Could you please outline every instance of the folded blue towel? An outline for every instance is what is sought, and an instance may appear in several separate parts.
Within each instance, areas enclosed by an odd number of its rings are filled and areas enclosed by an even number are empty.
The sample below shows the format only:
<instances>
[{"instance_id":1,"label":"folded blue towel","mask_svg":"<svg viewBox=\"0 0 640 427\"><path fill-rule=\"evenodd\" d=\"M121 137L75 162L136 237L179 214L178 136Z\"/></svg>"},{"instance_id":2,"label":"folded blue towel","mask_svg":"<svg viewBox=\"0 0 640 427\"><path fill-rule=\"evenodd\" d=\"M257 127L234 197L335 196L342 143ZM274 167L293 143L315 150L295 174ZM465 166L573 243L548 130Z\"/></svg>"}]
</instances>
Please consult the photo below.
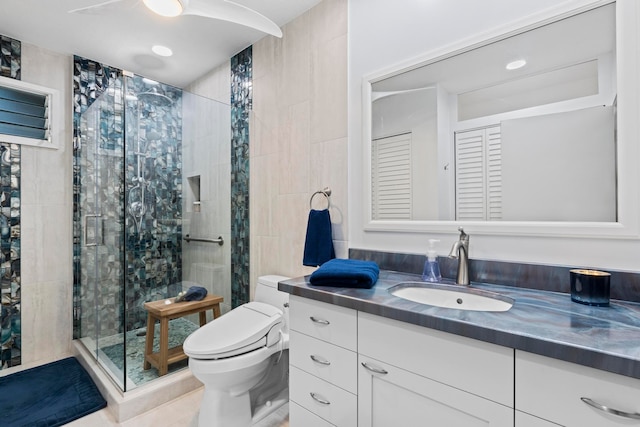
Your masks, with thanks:
<instances>
[{"instance_id":1,"label":"folded blue towel","mask_svg":"<svg viewBox=\"0 0 640 427\"><path fill-rule=\"evenodd\" d=\"M310 275L310 285L319 286L349 287L354 288L370 288L374 286L378 279L379 273L379 267L375 262L350 259L334 259L325 263Z\"/></svg>"},{"instance_id":2,"label":"folded blue towel","mask_svg":"<svg viewBox=\"0 0 640 427\"><path fill-rule=\"evenodd\" d=\"M331 221L328 209L322 210L312 210L309 213L303 259L303 265L316 267L321 265L330 260L335 258L335 255L332 238Z\"/></svg>"},{"instance_id":3,"label":"folded blue towel","mask_svg":"<svg viewBox=\"0 0 640 427\"><path fill-rule=\"evenodd\" d=\"M186 292L182 298L186 301L199 301L205 298L207 294L207 290L205 288L197 286L191 286Z\"/></svg>"}]
</instances>

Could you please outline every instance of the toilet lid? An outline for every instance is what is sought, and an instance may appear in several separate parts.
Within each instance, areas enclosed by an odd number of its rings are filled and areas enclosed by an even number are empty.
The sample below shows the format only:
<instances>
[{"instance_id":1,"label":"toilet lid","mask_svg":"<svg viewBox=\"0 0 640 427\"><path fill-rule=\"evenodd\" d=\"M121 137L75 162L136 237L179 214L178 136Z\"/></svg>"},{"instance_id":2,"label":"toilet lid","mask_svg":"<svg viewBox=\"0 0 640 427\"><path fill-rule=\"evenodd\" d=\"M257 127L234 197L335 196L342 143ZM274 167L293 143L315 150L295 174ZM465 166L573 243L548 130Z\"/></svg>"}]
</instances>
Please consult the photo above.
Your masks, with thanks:
<instances>
[{"instance_id":1,"label":"toilet lid","mask_svg":"<svg viewBox=\"0 0 640 427\"><path fill-rule=\"evenodd\" d=\"M271 305L259 302L249 302L235 309L203 326L188 336L183 345L184 352L190 357L205 359L215 359L244 353L266 345L267 341L267 334L274 328L280 329L282 322L282 312Z\"/></svg>"}]
</instances>

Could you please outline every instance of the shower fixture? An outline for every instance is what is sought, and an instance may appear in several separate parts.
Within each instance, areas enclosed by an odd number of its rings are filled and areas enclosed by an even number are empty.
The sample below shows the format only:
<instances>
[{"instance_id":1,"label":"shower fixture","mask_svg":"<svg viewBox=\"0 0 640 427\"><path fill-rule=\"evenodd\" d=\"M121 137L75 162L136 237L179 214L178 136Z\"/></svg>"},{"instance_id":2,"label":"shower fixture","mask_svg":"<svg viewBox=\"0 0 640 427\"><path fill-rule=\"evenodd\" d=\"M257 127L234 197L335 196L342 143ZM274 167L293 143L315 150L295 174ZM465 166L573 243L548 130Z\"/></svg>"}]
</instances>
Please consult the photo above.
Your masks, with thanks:
<instances>
[{"instance_id":1,"label":"shower fixture","mask_svg":"<svg viewBox=\"0 0 640 427\"><path fill-rule=\"evenodd\" d=\"M138 235L142 232L143 219L149 208L149 204L150 200L146 197L150 183L145 177L145 173L146 159L150 157L148 154L146 145L143 147L140 125L138 120L137 145L134 153L136 165L136 174L132 179L133 186L129 189L128 196L128 205L127 210L129 214L133 219ZM141 104L152 105L158 107L170 107L174 102L167 96L158 92L155 87L149 91L137 94L137 104L139 109ZM161 133L154 129L149 129L145 131L145 142L154 141L159 141L162 137ZM148 195L153 199L153 194Z\"/></svg>"}]
</instances>

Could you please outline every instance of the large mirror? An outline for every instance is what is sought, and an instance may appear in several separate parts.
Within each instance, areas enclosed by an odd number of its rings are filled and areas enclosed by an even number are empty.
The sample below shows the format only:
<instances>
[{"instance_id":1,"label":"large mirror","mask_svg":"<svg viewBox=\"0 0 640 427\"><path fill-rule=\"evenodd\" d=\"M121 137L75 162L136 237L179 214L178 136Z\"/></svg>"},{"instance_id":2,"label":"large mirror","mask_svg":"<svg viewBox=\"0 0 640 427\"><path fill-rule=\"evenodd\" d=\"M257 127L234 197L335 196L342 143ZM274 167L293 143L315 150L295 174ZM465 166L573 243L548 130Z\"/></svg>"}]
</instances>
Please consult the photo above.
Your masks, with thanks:
<instances>
[{"instance_id":1,"label":"large mirror","mask_svg":"<svg viewBox=\"0 0 640 427\"><path fill-rule=\"evenodd\" d=\"M485 221L618 222L616 147L616 4L611 3L560 18L492 42L455 52L369 81L371 92L366 94L370 115L367 149L370 155L370 216L372 221Z\"/></svg>"}]
</instances>

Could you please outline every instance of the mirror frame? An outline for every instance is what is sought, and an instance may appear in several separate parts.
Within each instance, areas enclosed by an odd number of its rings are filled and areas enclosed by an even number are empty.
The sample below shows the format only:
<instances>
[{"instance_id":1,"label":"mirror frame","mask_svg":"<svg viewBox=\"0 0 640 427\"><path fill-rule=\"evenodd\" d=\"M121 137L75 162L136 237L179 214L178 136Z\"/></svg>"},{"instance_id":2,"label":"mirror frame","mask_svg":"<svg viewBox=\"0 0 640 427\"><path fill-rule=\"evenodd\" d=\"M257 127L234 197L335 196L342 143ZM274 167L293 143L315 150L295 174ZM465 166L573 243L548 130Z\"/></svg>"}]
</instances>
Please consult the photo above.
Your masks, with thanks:
<instances>
[{"instance_id":1,"label":"mirror frame","mask_svg":"<svg viewBox=\"0 0 640 427\"><path fill-rule=\"evenodd\" d=\"M632 1L599 0L577 8L567 6L550 11L544 16L518 22L491 32L467 39L363 77L362 86L363 187L364 210L364 231L375 231L433 233L446 233L460 226L472 228L476 234L497 235L620 238L639 238L640 208L640 126L637 119L640 115L640 25L640 2ZM616 3L616 44L617 112L617 222L592 222L474 221L372 220L371 169L371 109L372 84L395 75L448 58L518 34L555 21L611 3Z\"/></svg>"}]
</instances>

